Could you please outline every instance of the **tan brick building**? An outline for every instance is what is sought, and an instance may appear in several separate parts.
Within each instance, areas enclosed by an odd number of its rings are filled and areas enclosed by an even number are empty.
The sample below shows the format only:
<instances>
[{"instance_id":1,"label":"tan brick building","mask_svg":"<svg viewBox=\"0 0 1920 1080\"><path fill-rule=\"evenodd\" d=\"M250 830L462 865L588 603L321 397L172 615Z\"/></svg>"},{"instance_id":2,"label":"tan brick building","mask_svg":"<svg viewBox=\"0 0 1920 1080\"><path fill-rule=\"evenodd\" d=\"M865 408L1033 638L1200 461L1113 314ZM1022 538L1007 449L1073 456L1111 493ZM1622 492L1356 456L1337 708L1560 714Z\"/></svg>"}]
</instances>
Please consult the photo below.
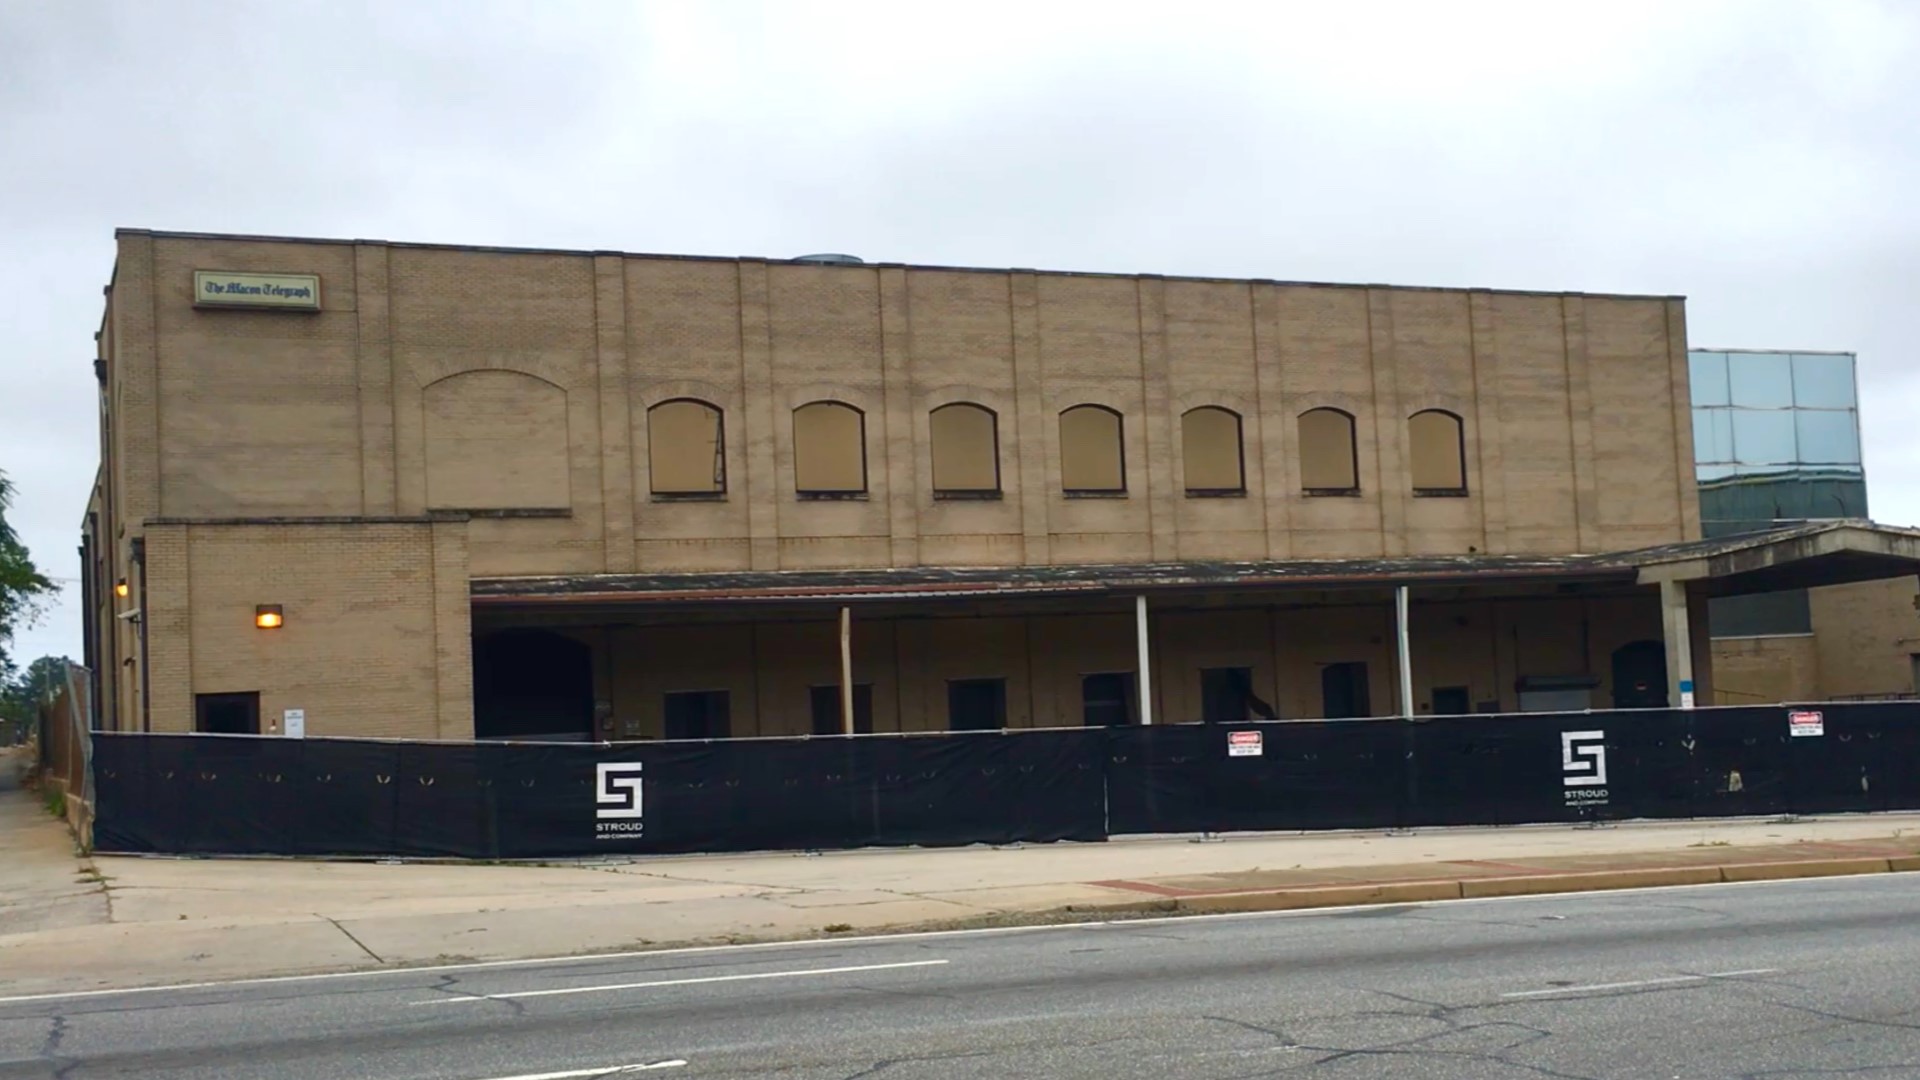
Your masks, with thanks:
<instances>
[{"instance_id":1,"label":"tan brick building","mask_svg":"<svg viewBox=\"0 0 1920 1080\"><path fill-rule=\"evenodd\" d=\"M1665 704L1690 673L1711 702L1703 608L1710 592L1779 584L1802 561L1841 581L1912 572L1913 537L1863 528L1740 551L1702 546L1693 475L1684 307L1679 298L1304 284L861 264L853 260L696 258L123 231L99 339L103 465L87 517L89 656L112 729L280 731L293 709L310 735L599 738L798 734L841 727L886 731L1278 715L1282 718ZM1407 588L1408 665L1397 654L1396 589Z\"/></svg>"}]
</instances>

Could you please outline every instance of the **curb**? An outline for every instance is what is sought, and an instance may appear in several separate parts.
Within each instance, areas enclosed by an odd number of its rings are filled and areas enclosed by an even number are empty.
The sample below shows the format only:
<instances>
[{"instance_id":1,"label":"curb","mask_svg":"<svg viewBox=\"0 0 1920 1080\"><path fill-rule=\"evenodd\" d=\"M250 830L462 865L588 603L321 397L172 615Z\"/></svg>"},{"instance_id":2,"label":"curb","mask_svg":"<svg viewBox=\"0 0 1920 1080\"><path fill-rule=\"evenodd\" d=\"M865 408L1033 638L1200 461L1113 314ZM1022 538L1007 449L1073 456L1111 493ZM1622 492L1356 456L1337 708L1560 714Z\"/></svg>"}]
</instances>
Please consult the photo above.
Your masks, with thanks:
<instances>
[{"instance_id":1,"label":"curb","mask_svg":"<svg viewBox=\"0 0 1920 1080\"><path fill-rule=\"evenodd\" d=\"M1070 906L1067 910L1077 914L1106 912L1116 914L1226 914L1382 904L1421 903L1516 896L1565 894L1611 890L1911 872L1920 871L1920 855L1883 858L1850 858L1784 861L1685 867L1663 867L1431 881L1317 886L1197 895L1147 902Z\"/></svg>"}]
</instances>

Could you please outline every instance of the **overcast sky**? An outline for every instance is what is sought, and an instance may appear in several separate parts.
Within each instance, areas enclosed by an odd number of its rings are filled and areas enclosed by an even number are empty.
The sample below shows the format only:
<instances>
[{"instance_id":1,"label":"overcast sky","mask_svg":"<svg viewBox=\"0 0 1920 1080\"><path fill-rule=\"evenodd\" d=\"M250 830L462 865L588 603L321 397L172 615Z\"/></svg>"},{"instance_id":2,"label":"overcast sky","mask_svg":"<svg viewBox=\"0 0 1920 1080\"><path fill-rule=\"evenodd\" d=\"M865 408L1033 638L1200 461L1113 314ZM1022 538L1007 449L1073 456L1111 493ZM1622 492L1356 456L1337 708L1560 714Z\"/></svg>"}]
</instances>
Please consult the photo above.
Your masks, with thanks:
<instances>
[{"instance_id":1,"label":"overcast sky","mask_svg":"<svg viewBox=\"0 0 1920 1080\"><path fill-rule=\"evenodd\" d=\"M76 578L78 529L97 460L92 350L118 227L781 257L826 250L889 261L1366 282L1685 294L1693 345L1857 350L1872 510L1881 521L1920 524L1920 41L1920 2L1739 2L1167 4L815 3L459 2L254 4L0 0L0 465L20 488L12 520L49 574ZM15 655L81 654L76 598L16 642Z\"/></svg>"}]
</instances>

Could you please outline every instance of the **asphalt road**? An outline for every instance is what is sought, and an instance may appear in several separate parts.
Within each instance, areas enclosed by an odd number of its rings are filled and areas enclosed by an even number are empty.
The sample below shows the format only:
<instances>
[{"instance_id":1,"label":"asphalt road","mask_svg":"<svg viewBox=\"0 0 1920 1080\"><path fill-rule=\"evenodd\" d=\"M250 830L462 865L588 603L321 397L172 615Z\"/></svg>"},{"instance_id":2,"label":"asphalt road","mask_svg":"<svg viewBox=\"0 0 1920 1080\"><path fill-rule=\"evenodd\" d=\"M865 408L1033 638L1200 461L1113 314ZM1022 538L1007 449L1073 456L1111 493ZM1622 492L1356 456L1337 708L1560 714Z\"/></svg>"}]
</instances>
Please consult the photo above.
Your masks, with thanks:
<instances>
[{"instance_id":1,"label":"asphalt road","mask_svg":"<svg viewBox=\"0 0 1920 1080\"><path fill-rule=\"evenodd\" d=\"M560 1080L615 1066L634 1067L613 1076L834 1078L1067 1077L1686 1077L1920 1077L1920 880L1906 874L1300 914L1211 918L710 950L0 1001L0 1077L389 1078L393 1080Z\"/></svg>"}]
</instances>

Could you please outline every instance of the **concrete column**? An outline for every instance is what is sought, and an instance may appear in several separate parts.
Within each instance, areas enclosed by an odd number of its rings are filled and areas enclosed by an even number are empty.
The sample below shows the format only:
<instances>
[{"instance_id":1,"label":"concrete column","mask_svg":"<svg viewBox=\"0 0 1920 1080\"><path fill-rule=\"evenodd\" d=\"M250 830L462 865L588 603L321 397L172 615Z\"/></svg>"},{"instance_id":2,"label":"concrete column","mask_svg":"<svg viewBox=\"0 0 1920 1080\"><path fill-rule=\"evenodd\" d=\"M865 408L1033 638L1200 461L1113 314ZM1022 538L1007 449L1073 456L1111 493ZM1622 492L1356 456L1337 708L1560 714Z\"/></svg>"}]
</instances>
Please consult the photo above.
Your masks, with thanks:
<instances>
[{"instance_id":1,"label":"concrete column","mask_svg":"<svg viewBox=\"0 0 1920 1080\"><path fill-rule=\"evenodd\" d=\"M850 735L855 733L851 652L851 607L844 606L840 609L839 620L840 701L843 733Z\"/></svg>"},{"instance_id":2,"label":"concrete column","mask_svg":"<svg viewBox=\"0 0 1920 1080\"><path fill-rule=\"evenodd\" d=\"M1395 589L1395 623L1397 643L1397 668L1401 713L1403 717L1412 718L1415 712L1413 701L1410 647L1409 587L1402 585Z\"/></svg>"},{"instance_id":3,"label":"concrete column","mask_svg":"<svg viewBox=\"0 0 1920 1080\"><path fill-rule=\"evenodd\" d=\"M1153 702L1150 671L1149 627L1146 596L1138 595L1135 603L1138 685L1138 693L1141 724L1152 724Z\"/></svg>"},{"instance_id":4,"label":"concrete column","mask_svg":"<svg viewBox=\"0 0 1920 1080\"><path fill-rule=\"evenodd\" d=\"M1663 581L1659 585L1668 682L1668 699L1670 707L1689 709L1694 707L1694 689L1693 656L1687 594L1683 582Z\"/></svg>"}]
</instances>

